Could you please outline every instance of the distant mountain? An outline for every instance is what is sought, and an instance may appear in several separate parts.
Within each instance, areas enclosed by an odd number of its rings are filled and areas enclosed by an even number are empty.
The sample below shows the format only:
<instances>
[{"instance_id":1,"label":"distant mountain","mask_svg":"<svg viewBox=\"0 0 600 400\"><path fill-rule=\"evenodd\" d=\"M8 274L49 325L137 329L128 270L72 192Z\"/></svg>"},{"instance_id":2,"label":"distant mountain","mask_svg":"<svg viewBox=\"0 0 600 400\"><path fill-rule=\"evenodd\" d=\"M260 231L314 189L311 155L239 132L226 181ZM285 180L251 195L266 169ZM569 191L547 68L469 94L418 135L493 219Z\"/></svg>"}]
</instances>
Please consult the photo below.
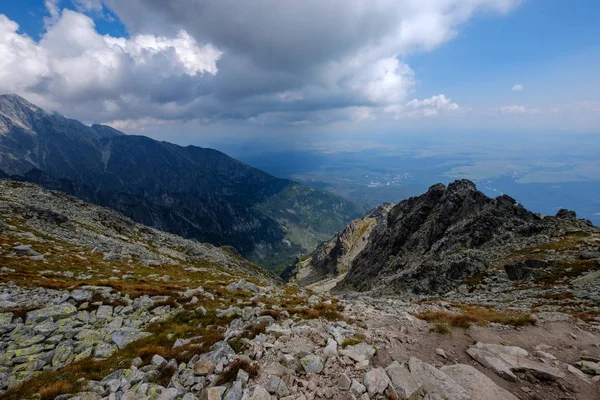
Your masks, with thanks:
<instances>
[{"instance_id":1,"label":"distant mountain","mask_svg":"<svg viewBox=\"0 0 600 400\"><path fill-rule=\"evenodd\" d=\"M555 217L546 217L530 212L506 194L492 199L476 189L475 184L467 180L458 180L446 186L441 184L433 185L424 195L409 198L392 207L385 205L361 219L354 221L339 235L321 245L309 256L295 265L289 272L289 278L303 285L322 285L335 292L367 291L376 294L444 294L455 289L465 290L504 269L508 278L515 281L531 280L533 285L560 282L562 278L573 278L590 271L600 270L600 229L587 220L577 219L574 212L562 209Z\"/></svg>"},{"instance_id":2,"label":"distant mountain","mask_svg":"<svg viewBox=\"0 0 600 400\"><path fill-rule=\"evenodd\" d=\"M232 245L244 256L269 269L280 269L298 254L314 249L319 242L329 237L362 212L352 203L339 197L287 180L277 178L238 161L218 151L191 146L183 147L141 136L126 135L110 127L102 125L87 126L75 120L47 112L16 95L2 95L0 99L0 169L15 179L30 181L119 211L138 222L186 237L219 245Z\"/></svg>"}]
</instances>

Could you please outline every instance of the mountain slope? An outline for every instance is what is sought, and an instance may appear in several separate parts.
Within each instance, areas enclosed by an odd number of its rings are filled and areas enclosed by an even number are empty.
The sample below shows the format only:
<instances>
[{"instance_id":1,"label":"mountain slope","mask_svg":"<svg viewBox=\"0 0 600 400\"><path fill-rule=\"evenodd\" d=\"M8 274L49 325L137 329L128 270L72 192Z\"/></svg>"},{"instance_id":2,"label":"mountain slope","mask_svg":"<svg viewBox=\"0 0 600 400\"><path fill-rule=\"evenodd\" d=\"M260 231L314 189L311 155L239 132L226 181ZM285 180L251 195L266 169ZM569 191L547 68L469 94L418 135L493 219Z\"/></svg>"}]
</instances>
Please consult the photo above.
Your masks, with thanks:
<instances>
[{"instance_id":1,"label":"mountain slope","mask_svg":"<svg viewBox=\"0 0 600 400\"><path fill-rule=\"evenodd\" d=\"M461 180L446 186L440 184L434 185L423 195L408 199L391 208L385 217L373 227L365 239L367 243L352 259L348 273L334 288L334 292L368 291L380 294L404 293L417 294L442 294L460 288L468 291L464 284L474 286L501 271L499 278L514 281L531 280L533 284L543 285L573 278L600 269L600 265L593 257L599 257L600 230L588 221L577 219L572 211L562 210L554 217L543 217L527 210L506 195L491 199L478 190L471 181ZM312 269L329 276L347 262L336 253L324 255L317 251L311 256L309 265L300 263L299 270ZM582 255L582 250L589 250L587 255ZM321 248L334 246L325 243Z\"/></svg>"},{"instance_id":2,"label":"mountain slope","mask_svg":"<svg viewBox=\"0 0 600 400\"><path fill-rule=\"evenodd\" d=\"M311 250L321 241L343 228L344 224L360 213L357 207L347 200L283 179L279 179L229 157L219 151L191 146L183 147L141 136L130 136L106 126L96 125L89 127L56 114L50 114L16 95L0 95L0 170L47 187L57 189L95 203L113 208L139 222L187 237L220 245L232 245L243 255L267 267L274 268L284 265L297 254Z\"/></svg>"}]
</instances>

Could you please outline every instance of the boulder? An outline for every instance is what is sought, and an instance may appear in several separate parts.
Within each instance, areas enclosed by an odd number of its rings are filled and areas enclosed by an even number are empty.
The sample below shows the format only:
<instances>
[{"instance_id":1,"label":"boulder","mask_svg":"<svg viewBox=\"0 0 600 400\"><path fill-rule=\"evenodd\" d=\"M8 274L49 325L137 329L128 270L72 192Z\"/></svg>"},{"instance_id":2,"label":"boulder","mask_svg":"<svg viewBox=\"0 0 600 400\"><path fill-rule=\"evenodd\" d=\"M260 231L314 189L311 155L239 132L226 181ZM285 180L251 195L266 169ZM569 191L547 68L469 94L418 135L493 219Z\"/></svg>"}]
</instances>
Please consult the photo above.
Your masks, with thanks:
<instances>
[{"instance_id":1,"label":"boulder","mask_svg":"<svg viewBox=\"0 0 600 400\"><path fill-rule=\"evenodd\" d=\"M365 375L363 379L364 386L365 386L368 392L369 396L373 396L376 394L383 394L386 389L390 383L390 380L386 372L383 368L379 367L369 370Z\"/></svg>"},{"instance_id":2,"label":"boulder","mask_svg":"<svg viewBox=\"0 0 600 400\"><path fill-rule=\"evenodd\" d=\"M409 398L414 393L418 391L421 385L417 378L412 375L405 363L401 364L397 361L395 361L386 368L386 372L390 379L392 386L398 395L402 398Z\"/></svg>"},{"instance_id":3,"label":"boulder","mask_svg":"<svg viewBox=\"0 0 600 400\"><path fill-rule=\"evenodd\" d=\"M413 357L411 357L408 362L408 366L412 376L416 379L427 393L433 393L438 394L449 400L471 400L470 396L464 388L451 379L448 375L436 368Z\"/></svg>"},{"instance_id":4,"label":"boulder","mask_svg":"<svg viewBox=\"0 0 600 400\"><path fill-rule=\"evenodd\" d=\"M518 398L509 392L495 384L492 380L471 366L463 364L458 364L454 365L440 367L441 371L447 375L458 384L464 388L473 399L500 400L518 400Z\"/></svg>"},{"instance_id":5,"label":"boulder","mask_svg":"<svg viewBox=\"0 0 600 400\"><path fill-rule=\"evenodd\" d=\"M300 360L300 362L304 369L306 373L315 373L317 374L323 371L323 363L322 359L318 356L310 354Z\"/></svg>"},{"instance_id":6,"label":"boulder","mask_svg":"<svg viewBox=\"0 0 600 400\"><path fill-rule=\"evenodd\" d=\"M368 360L372 358L376 351L374 347L366 343L362 342L355 345L348 346L345 348L340 350L339 353L352 359L357 362L362 362Z\"/></svg>"}]
</instances>

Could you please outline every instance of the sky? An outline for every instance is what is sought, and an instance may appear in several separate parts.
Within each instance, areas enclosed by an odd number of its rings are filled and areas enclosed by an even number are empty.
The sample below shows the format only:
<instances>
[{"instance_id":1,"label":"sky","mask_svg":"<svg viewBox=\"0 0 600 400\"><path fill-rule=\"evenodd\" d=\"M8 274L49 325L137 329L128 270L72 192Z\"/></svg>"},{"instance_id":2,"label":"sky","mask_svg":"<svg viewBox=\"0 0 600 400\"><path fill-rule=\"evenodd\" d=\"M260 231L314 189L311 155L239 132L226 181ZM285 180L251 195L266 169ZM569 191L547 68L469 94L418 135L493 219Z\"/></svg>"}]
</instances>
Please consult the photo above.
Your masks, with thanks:
<instances>
[{"instance_id":1,"label":"sky","mask_svg":"<svg viewBox=\"0 0 600 400\"><path fill-rule=\"evenodd\" d=\"M296 138L308 133L341 137L385 132L396 134L508 131L529 133L566 132L599 133L600 128L600 2L593 0L236 0L25 0L0 2L0 93L18 93L39 106L88 123L104 123L132 134L141 134L182 144L198 144L266 136Z\"/></svg>"}]
</instances>

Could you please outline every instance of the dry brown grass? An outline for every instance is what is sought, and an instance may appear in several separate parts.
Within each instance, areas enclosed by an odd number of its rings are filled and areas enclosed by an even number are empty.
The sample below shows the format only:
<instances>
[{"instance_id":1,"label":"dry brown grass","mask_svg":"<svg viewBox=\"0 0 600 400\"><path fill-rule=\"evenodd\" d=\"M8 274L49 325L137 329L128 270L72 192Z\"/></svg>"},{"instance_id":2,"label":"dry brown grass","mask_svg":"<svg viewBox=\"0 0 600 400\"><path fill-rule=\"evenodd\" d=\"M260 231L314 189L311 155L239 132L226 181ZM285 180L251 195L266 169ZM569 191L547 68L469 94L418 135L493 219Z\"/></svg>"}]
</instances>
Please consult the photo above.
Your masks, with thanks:
<instances>
[{"instance_id":1,"label":"dry brown grass","mask_svg":"<svg viewBox=\"0 0 600 400\"><path fill-rule=\"evenodd\" d=\"M70 383L65 381L57 381L43 388L39 392L41 400L52 400L60 395L69 393L72 387Z\"/></svg>"},{"instance_id":2,"label":"dry brown grass","mask_svg":"<svg viewBox=\"0 0 600 400\"><path fill-rule=\"evenodd\" d=\"M575 311L568 313L574 317L579 319L585 322L593 322L600 321L600 312L596 311L588 310L590 311Z\"/></svg>"},{"instance_id":3,"label":"dry brown grass","mask_svg":"<svg viewBox=\"0 0 600 400\"><path fill-rule=\"evenodd\" d=\"M472 324L485 325L491 322L514 326L534 325L536 323L530 314L507 311L497 311L492 309L482 308L471 306L465 306L461 312L433 311L428 310L424 312L412 314L416 317L423 320L440 324L446 324L454 327L469 328Z\"/></svg>"},{"instance_id":4,"label":"dry brown grass","mask_svg":"<svg viewBox=\"0 0 600 400\"><path fill-rule=\"evenodd\" d=\"M220 374L215 383L217 385L223 385L227 383L233 382L237 377L239 370L243 370L249 374L250 378L255 378L258 374L260 369L259 364L255 362L251 364L246 360L236 359L224 369L224 371Z\"/></svg>"}]
</instances>

